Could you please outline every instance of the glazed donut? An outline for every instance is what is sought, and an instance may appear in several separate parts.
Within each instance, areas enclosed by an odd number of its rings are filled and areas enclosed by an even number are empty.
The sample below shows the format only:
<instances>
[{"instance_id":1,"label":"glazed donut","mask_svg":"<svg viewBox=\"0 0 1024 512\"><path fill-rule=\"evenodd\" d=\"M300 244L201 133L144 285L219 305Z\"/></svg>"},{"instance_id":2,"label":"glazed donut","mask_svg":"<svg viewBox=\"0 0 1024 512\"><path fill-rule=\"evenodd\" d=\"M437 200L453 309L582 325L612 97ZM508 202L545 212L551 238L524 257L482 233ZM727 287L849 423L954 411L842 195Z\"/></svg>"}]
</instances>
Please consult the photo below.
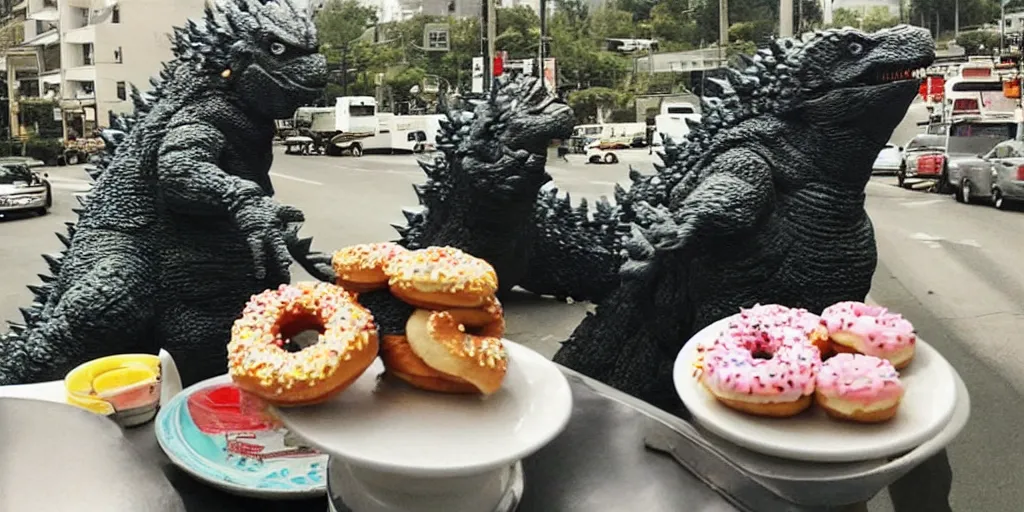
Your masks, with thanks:
<instances>
[{"instance_id":1,"label":"glazed donut","mask_svg":"<svg viewBox=\"0 0 1024 512\"><path fill-rule=\"evenodd\" d=\"M897 372L892 363L884 359L859 354L841 353L824 362L816 378L815 400L831 417L862 423L875 423L887 421L896 416L904 391Z\"/></svg>"},{"instance_id":2,"label":"glazed donut","mask_svg":"<svg viewBox=\"0 0 1024 512\"><path fill-rule=\"evenodd\" d=\"M385 266L385 272L389 277L389 286L392 294L409 304L426 309L475 308L480 306L497 291L497 277L494 269L488 262L451 247L431 247L397 254Z\"/></svg>"},{"instance_id":3,"label":"glazed donut","mask_svg":"<svg viewBox=\"0 0 1024 512\"><path fill-rule=\"evenodd\" d=\"M360 376L372 363L378 352L378 337L372 315L355 301L351 295L337 285L316 282L285 285L253 296L232 328L232 336L228 346L229 373L237 386L275 405L303 405L321 402L343 390ZM292 336L309 329L319 330L318 343L296 350L286 350L297 346L289 341Z\"/></svg>"},{"instance_id":4,"label":"glazed donut","mask_svg":"<svg viewBox=\"0 0 1024 512\"><path fill-rule=\"evenodd\" d=\"M480 393L491 394L500 389L507 371L508 357L500 337L504 329L504 321L493 321L475 329L459 321L459 310L443 311L434 311L418 309L413 314L406 324L406 334L410 350L429 367L445 375L454 376L472 384Z\"/></svg>"},{"instance_id":5,"label":"glazed donut","mask_svg":"<svg viewBox=\"0 0 1024 512\"><path fill-rule=\"evenodd\" d=\"M825 309L822 313L821 318L827 328L834 348L837 352L858 353L878 357L890 361L897 370L907 366L914 357L916 341L916 336L913 325L899 314L893 313L880 306L872 306L858 302L840 302Z\"/></svg>"},{"instance_id":6,"label":"glazed donut","mask_svg":"<svg viewBox=\"0 0 1024 512\"><path fill-rule=\"evenodd\" d=\"M380 357L386 369L387 373L417 388L433 391L456 394L479 394L478 388L463 379L450 375L444 374L428 366L417 356L413 353L406 337L399 335L386 335L381 338Z\"/></svg>"},{"instance_id":7,"label":"glazed donut","mask_svg":"<svg viewBox=\"0 0 1024 512\"><path fill-rule=\"evenodd\" d=\"M364 292L387 287L388 277L384 272L384 267L387 262L396 255L408 251L404 247L390 242L355 245L343 248L334 253L331 260L332 266L337 276L337 284L352 292Z\"/></svg>"},{"instance_id":8,"label":"glazed donut","mask_svg":"<svg viewBox=\"0 0 1024 512\"><path fill-rule=\"evenodd\" d=\"M815 345L823 358L829 355L832 351L828 330L824 325L820 317L804 309L787 307L776 304L762 305L758 304L748 309L741 309L741 311L730 324L730 328L738 328L732 324L736 324L739 328L762 329L777 327L791 327L800 330L808 338L809 342Z\"/></svg>"},{"instance_id":9,"label":"glazed donut","mask_svg":"<svg viewBox=\"0 0 1024 512\"><path fill-rule=\"evenodd\" d=\"M726 330L710 344L699 347L695 375L706 389L720 402L728 407L752 415L774 417L786 417L796 415L809 407L812 401L816 374L821 364L820 353L800 330L792 327L775 327L758 331Z\"/></svg>"}]
</instances>

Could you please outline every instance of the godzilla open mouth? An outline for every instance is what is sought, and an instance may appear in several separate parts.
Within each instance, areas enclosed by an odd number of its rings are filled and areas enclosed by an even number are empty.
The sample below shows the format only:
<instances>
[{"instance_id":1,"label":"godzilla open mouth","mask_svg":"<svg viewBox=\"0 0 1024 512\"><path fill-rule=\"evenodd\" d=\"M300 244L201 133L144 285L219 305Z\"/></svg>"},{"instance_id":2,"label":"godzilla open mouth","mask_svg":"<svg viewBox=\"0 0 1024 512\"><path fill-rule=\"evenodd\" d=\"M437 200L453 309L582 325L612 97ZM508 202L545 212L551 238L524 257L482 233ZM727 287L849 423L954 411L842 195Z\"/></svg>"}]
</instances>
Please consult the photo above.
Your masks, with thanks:
<instances>
[{"instance_id":1,"label":"godzilla open mouth","mask_svg":"<svg viewBox=\"0 0 1024 512\"><path fill-rule=\"evenodd\" d=\"M861 85L869 86L882 85L911 80L918 80L925 77L926 73L924 68L928 65L924 63L912 63L908 65L893 65L882 67L873 68L861 79Z\"/></svg>"}]
</instances>

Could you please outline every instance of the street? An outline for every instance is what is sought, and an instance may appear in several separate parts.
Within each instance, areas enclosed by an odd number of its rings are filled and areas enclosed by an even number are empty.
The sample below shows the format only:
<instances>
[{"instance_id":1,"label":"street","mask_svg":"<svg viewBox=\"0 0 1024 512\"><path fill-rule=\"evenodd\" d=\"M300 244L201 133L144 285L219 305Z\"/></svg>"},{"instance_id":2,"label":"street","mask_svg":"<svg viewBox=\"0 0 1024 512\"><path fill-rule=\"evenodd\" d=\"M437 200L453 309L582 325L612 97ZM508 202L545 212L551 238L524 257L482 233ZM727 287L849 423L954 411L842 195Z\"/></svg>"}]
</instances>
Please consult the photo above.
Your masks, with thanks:
<instances>
[{"instance_id":1,"label":"street","mask_svg":"<svg viewBox=\"0 0 1024 512\"><path fill-rule=\"evenodd\" d=\"M953 509L966 511L1017 512L1024 501L1024 435L1024 409L1019 407L1024 393L1024 350L1017 354L1014 343L1024 332L1024 218L1020 208L1001 212L987 205L960 205L951 197L897 188L893 176L874 177L867 187L867 206L876 230L880 258L871 299L907 316L916 326L920 337L937 348L959 370L972 394L972 420L949 451L954 473ZM396 234L389 224L405 222L399 207L417 204L411 185L424 179L412 156L367 155L362 158L283 155L279 149L272 175L280 202L299 206L306 214L305 236L314 236L313 249L328 252L349 244L394 239ZM56 195L51 213L43 217L25 216L0 219L0 320L21 320L17 307L29 305L32 296L24 285L37 283L35 275L47 269L40 253L58 251L61 245L52 232L64 230L63 222L75 220L70 208L78 206L72 193L88 189L88 178L80 166L47 169ZM550 357L586 312L586 304L568 304L524 295L508 302L508 338L523 343ZM633 150L621 156L619 165L587 165L582 155L570 155L569 163L550 157L549 169L560 189L571 193L574 199L611 195L615 182L627 185L629 164L645 174L652 171L647 150ZM926 116L922 105L915 105L892 141L903 146L918 129L915 123ZM883 493L871 503L871 511L891 510ZM297 266L292 280L309 279Z\"/></svg>"}]
</instances>

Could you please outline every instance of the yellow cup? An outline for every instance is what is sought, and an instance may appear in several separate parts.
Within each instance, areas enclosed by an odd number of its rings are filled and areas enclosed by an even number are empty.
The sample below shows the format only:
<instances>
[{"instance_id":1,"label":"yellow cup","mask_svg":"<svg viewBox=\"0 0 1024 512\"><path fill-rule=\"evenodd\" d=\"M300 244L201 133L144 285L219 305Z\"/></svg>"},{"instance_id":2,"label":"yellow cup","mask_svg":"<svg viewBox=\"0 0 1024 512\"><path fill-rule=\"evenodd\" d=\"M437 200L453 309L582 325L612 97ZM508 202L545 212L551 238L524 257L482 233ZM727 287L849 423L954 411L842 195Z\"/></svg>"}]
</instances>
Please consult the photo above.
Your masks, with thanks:
<instances>
[{"instance_id":1,"label":"yellow cup","mask_svg":"<svg viewBox=\"0 0 1024 512\"><path fill-rule=\"evenodd\" d=\"M149 421L155 416L159 405L161 386L161 365L159 356L145 354L125 354L99 358L80 365L67 374L64 380L67 402L92 412L110 417L125 427L140 425Z\"/></svg>"}]
</instances>

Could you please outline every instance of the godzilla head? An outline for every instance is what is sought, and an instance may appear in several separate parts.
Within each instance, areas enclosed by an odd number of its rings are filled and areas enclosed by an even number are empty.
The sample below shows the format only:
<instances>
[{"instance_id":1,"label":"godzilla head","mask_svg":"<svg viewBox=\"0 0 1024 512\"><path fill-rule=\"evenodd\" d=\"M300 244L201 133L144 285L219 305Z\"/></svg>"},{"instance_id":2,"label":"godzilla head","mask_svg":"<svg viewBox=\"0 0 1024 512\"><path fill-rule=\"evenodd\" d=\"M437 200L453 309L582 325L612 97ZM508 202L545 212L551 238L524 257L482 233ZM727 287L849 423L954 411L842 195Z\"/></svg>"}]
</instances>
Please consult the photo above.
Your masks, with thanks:
<instances>
[{"instance_id":1,"label":"godzilla head","mask_svg":"<svg viewBox=\"0 0 1024 512\"><path fill-rule=\"evenodd\" d=\"M180 61L191 62L201 71L234 92L237 97L248 106L266 117L276 119L291 117L296 109L319 99L327 82L326 60L319 52L316 29L308 12L293 5L292 0L211 0L207 7L203 24L189 22L187 26L176 30L172 40L174 53Z\"/></svg>"},{"instance_id":2,"label":"godzilla head","mask_svg":"<svg viewBox=\"0 0 1024 512\"><path fill-rule=\"evenodd\" d=\"M500 154L500 146L515 151L524 150L536 155L546 155L551 139L570 138L575 121L571 108L551 94L540 79L527 76L501 77L495 80L490 93L486 99L472 101L475 107L470 117L458 124L470 124L466 138L455 136L470 144L499 141L500 145L488 144L496 159Z\"/></svg>"},{"instance_id":3,"label":"godzilla head","mask_svg":"<svg viewBox=\"0 0 1024 512\"><path fill-rule=\"evenodd\" d=\"M841 124L857 128L877 143L885 144L918 92L919 81L915 72L930 65L935 57L934 43L927 29L907 26L898 26L870 34L848 28L821 32L795 49L792 56L799 63L793 74L799 87L796 109L804 118L817 124Z\"/></svg>"}]
</instances>

